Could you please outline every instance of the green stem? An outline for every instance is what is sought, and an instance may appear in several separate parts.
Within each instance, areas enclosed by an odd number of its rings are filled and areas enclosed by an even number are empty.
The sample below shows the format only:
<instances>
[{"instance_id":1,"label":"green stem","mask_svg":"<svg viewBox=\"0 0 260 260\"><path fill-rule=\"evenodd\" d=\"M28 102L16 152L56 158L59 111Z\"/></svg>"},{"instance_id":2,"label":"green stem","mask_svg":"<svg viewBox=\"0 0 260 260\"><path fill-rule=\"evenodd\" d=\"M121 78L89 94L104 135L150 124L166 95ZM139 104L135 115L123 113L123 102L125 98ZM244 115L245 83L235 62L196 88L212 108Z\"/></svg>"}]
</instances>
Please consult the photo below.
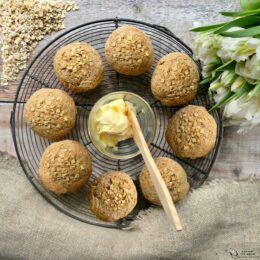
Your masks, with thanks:
<instances>
[{"instance_id":1,"label":"green stem","mask_svg":"<svg viewBox=\"0 0 260 260\"><path fill-rule=\"evenodd\" d=\"M236 100L242 96L246 93L248 93L252 87L252 85L251 85L246 82L242 85L242 86L238 91L234 93L235 92L230 91L217 103L208 111L210 112L219 107L228 103L233 100Z\"/></svg>"},{"instance_id":2,"label":"green stem","mask_svg":"<svg viewBox=\"0 0 260 260\"><path fill-rule=\"evenodd\" d=\"M248 83L246 81L242 86L237 92L233 93L231 97L228 98L225 102L225 103L229 103L230 101L234 99L235 100L236 100L242 96L246 93L248 93L251 89L252 87L253 86Z\"/></svg>"},{"instance_id":3,"label":"green stem","mask_svg":"<svg viewBox=\"0 0 260 260\"><path fill-rule=\"evenodd\" d=\"M258 83L250 93L249 91L248 98L246 100L247 103L251 98L258 96L257 95L260 91L260 82L259 85Z\"/></svg>"},{"instance_id":4,"label":"green stem","mask_svg":"<svg viewBox=\"0 0 260 260\"><path fill-rule=\"evenodd\" d=\"M216 24L207 26L196 27L190 30L190 31L195 32L201 32L212 31L210 30L218 28L220 27L226 24L227 23L218 23L220 24Z\"/></svg>"},{"instance_id":5,"label":"green stem","mask_svg":"<svg viewBox=\"0 0 260 260\"><path fill-rule=\"evenodd\" d=\"M216 59L211 61L211 62L208 63L211 65L217 65L220 66L218 65L223 65L223 63L221 59L220 58L216 58Z\"/></svg>"},{"instance_id":6,"label":"green stem","mask_svg":"<svg viewBox=\"0 0 260 260\"><path fill-rule=\"evenodd\" d=\"M241 27L245 28L249 26L259 25L260 23L260 17L256 16L245 16L247 17L242 17L234 20L226 24L215 30L214 31L215 34L219 34L226 31L231 28L234 27Z\"/></svg>"},{"instance_id":7,"label":"green stem","mask_svg":"<svg viewBox=\"0 0 260 260\"><path fill-rule=\"evenodd\" d=\"M216 71L223 71L230 70L234 71L235 70L236 62L237 61L232 61L234 60L230 61L217 68Z\"/></svg>"},{"instance_id":8,"label":"green stem","mask_svg":"<svg viewBox=\"0 0 260 260\"><path fill-rule=\"evenodd\" d=\"M201 81L200 81L199 85L202 86L207 84L211 82L211 77L208 77L206 78Z\"/></svg>"},{"instance_id":9,"label":"green stem","mask_svg":"<svg viewBox=\"0 0 260 260\"><path fill-rule=\"evenodd\" d=\"M242 17L236 19L229 22L212 25L206 26L198 27L191 29L191 31L196 32L210 32L210 31L216 34L218 34L224 32L233 27L240 27L247 28L251 26L258 25L259 25L260 21L260 16L259 16L252 14L250 15L249 13L249 15Z\"/></svg>"},{"instance_id":10,"label":"green stem","mask_svg":"<svg viewBox=\"0 0 260 260\"><path fill-rule=\"evenodd\" d=\"M225 32L221 33L222 36L235 38L246 37L251 37L259 35L260 29L260 25L254 27L252 27L248 29L241 30L229 32Z\"/></svg>"},{"instance_id":11,"label":"green stem","mask_svg":"<svg viewBox=\"0 0 260 260\"><path fill-rule=\"evenodd\" d=\"M211 108L210 108L209 112L210 112L216 109L217 108L218 108L224 104L228 98L230 98L231 95L232 97L232 93L230 90L224 97Z\"/></svg>"},{"instance_id":12,"label":"green stem","mask_svg":"<svg viewBox=\"0 0 260 260\"><path fill-rule=\"evenodd\" d=\"M235 17L241 17L251 15L255 15L260 14L260 9L256 9L258 10L245 11L233 12L226 11L228 12L220 12L220 14L224 15L222 16Z\"/></svg>"},{"instance_id":13,"label":"green stem","mask_svg":"<svg viewBox=\"0 0 260 260\"><path fill-rule=\"evenodd\" d=\"M254 10L260 8L260 1L258 0L240 0L240 4L242 9L245 10Z\"/></svg>"},{"instance_id":14,"label":"green stem","mask_svg":"<svg viewBox=\"0 0 260 260\"><path fill-rule=\"evenodd\" d=\"M211 76L206 78L202 80L199 84L201 86L205 85L213 81L218 78L221 73L222 72L218 72L214 71Z\"/></svg>"}]
</instances>

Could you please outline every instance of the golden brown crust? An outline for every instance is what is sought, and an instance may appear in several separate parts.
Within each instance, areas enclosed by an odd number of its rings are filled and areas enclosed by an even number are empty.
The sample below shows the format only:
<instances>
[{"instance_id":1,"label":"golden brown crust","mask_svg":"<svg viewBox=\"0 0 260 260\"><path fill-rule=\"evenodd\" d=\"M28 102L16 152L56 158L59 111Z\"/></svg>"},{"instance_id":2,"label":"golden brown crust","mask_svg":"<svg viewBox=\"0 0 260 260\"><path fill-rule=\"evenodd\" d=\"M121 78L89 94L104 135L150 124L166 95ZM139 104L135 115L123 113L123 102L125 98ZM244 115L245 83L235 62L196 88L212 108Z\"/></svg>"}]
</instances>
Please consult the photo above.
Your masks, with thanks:
<instances>
[{"instance_id":1,"label":"golden brown crust","mask_svg":"<svg viewBox=\"0 0 260 260\"><path fill-rule=\"evenodd\" d=\"M200 106L189 105L179 110L170 120L165 134L166 140L170 146L177 156L194 159L206 156L213 148L215 144L217 132L217 126L215 121L213 117L208 113L204 107Z\"/></svg>"},{"instance_id":2,"label":"golden brown crust","mask_svg":"<svg viewBox=\"0 0 260 260\"><path fill-rule=\"evenodd\" d=\"M143 73L148 70L151 66L153 62L154 53L153 52L153 47L150 38L141 30L133 26L126 25L119 28L112 32L105 44L105 52L106 58L111 67L118 72L122 74L135 76Z\"/></svg>"},{"instance_id":3,"label":"golden brown crust","mask_svg":"<svg viewBox=\"0 0 260 260\"><path fill-rule=\"evenodd\" d=\"M82 42L74 42L63 47L58 50L54 57L54 70L57 77L61 83L72 91L77 93L84 92L96 88L99 83L103 80L104 76L104 67L101 59L97 51L90 45L86 43Z\"/></svg>"},{"instance_id":4,"label":"golden brown crust","mask_svg":"<svg viewBox=\"0 0 260 260\"><path fill-rule=\"evenodd\" d=\"M188 193L189 189L189 184L187 181L187 176L185 171L180 164L169 158L165 157L159 157L154 160L164 180L172 198L174 202L176 202L183 198ZM144 166L139 176L139 180L144 197L152 203L156 205L161 205L160 201L155 189L149 172L146 166Z\"/></svg>"},{"instance_id":5,"label":"golden brown crust","mask_svg":"<svg viewBox=\"0 0 260 260\"><path fill-rule=\"evenodd\" d=\"M109 172L101 176L100 176L93 182L88 190L87 197L91 211L95 214L97 218L106 221L115 221L124 217L128 215L134 208L137 202L137 193L136 188L132 180L129 175L123 172Z\"/></svg>"},{"instance_id":6,"label":"golden brown crust","mask_svg":"<svg viewBox=\"0 0 260 260\"><path fill-rule=\"evenodd\" d=\"M39 176L41 181L46 188L51 191L57 194L61 194L69 192L78 192L84 185L88 180L92 172L92 167L91 158L86 148L78 142L70 140L59 141L48 146L44 152L40 161L39 170Z\"/></svg>"},{"instance_id":7,"label":"golden brown crust","mask_svg":"<svg viewBox=\"0 0 260 260\"><path fill-rule=\"evenodd\" d=\"M49 139L50 140L58 140L69 132L75 125L77 110L74 102L72 98L65 92L61 90L57 89L48 89L44 88L35 92L29 99L25 105L24 110L24 118L26 123L37 133L41 136Z\"/></svg>"},{"instance_id":8,"label":"golden brown crust","mask_svg":"<svg viewBox=\"0 0 260 260\"><path fill-rule=\"evenodd\" d=\"M190 57L186 54L177 52L174 52L162 57L159 61L156 67L152 76L151 86L153 95L164 105L169 106L174 106L181 105L187 103L194 98L196 93L199 81L199 73L196 65Z\"/></svg>"}]
</instances>

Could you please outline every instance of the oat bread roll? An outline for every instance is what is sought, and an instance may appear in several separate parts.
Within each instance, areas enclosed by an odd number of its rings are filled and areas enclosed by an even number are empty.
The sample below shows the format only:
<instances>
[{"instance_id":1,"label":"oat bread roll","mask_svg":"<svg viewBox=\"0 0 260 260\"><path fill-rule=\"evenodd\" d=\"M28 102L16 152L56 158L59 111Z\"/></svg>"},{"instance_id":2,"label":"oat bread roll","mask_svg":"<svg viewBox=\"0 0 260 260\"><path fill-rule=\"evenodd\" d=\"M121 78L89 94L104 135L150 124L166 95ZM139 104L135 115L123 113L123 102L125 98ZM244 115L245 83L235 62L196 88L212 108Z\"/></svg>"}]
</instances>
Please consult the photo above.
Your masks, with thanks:
<instances>
[{"instance_id":1,"label":"oat bread roll","mask_svg":"<svg viewBox=\"0 0 260 260\"><path fill-rule=\"evenodd\" d=\"M75 125L77 109L73 100L67 93L61 90L57 89L52 89L42 88L34 93L29 99L25 105L24 110L24 120L37 134L50 140L58 140L69 132Z\"/></svg>"},{"instance_id":2,"label":"oat bread roll","mask_svg":"<svg viewBox=\"0 0 260 260\"><path fill-rule=\"evenodd\" d=\"M183 198L188 193L189 189L189 184L187 181L187 176L185 171L180 164L169 158L165 157L159 157L155 159L155 162L169 191L173 201L176 202ZM161 206L161 203L155 189L149 172L146 166L144 166L139 176L139 180L144 197L152 203Z\"/></svg>"},{"instance_id":3,"label":"oat bread roll","mask_svg":"<svg viewBox=\"0 0 260 260\"><path fill-rule=\"evenodd\" d=\"M92 167L91 158L86 148L78 142L70 140L63 140L65 141L56 142L48 146L44 152L40 161L39 170L39 176L42 183L47 189L57 194L61 194L71 192L77 192L81 190L81 189L88 180L92 172Z\"/></svg>"},{"instance_id":4,"label":"oat bread roll","mask_svg":"<svg viewBox=\"0 0 260 260\"><path fill-rule=\"evenodd\" d=\"M215 121L213 117L209 114L205 108L201 106L189 105L179 110L170 120L167 127L165 135L166 140L176 155L182 157L187 158L194 159L206 156L213 148L215 144L216 140L217 130L217 126Z\"/></svg>"},{"instance_id":5,"label":"oat bread roll","mask_svg":"<svg viewBox=\"0 0 260 260\"><path fill-rule=\"evenodd\" d=\"M88 190L87 197L89 204L90 209L96 216L98 218L105 221L115 221L119 219L123 218L129 214L134 208L137 202L137 193L136 188L132 180L129 175L123 172L118 171L116 172L109 172L99 177L93 182Z\"/></svg>"},{"instance_id":6,"label":"oat bread roll","mask_svg":"<svg viewBox=\"0 0 260 260\"><path fill-rule=\"evenodd\" d=\"M74 42L63 47L58 50L54 57L54 70L57 77L62 84L69 89L74 92L79 93L88 91L97 87L99 83L103 80L104 76L104 67L101 59L97 51L90 45L84 42Z\"/></svg>"},{"instance_id":7,"label":"oat bread roll","mask_svg":"<svg viewBox=\"0 0 260 260\"><path fill-rule=\"evenodd\" d=\"M126 25L119 28L112 32L105 44L105 52L106 58L111 67L118 72L125 75L135 76L143 73L148 70L151 66L153 62L154 53L153 52L153 47L150 39L145 32L133 26Z\"/></svg>"},{"instance_id":8,"label":"oat bread roll","mask_svg":"<svg viewBox=\"0 0 260 260\"><path fill-rule=\"evenodd\" d=\"M162 57L159 61L153 73L151 82L151 86L152 92L156 99L160 100L161 103L166 106L176 106L188 103L188 102L194 98L197 91L199 80L199 74L197 66L189 56L183 53L178 52L174 52Z\"/></svg>"}]
</instances>

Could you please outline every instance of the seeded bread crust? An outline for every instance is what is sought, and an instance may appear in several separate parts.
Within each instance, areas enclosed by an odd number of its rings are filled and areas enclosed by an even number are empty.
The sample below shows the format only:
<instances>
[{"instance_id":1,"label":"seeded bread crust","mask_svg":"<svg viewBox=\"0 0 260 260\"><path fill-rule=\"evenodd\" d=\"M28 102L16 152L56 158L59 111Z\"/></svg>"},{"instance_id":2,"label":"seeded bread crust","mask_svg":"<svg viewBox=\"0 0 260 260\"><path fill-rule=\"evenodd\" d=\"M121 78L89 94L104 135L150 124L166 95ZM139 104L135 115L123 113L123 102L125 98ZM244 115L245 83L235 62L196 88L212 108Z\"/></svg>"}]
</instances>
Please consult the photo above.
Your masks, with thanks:
<instances>
[{"instance_id":1,"label":"seeded bread crust","mask_svg":"<svg viewBox=\"0 0 260 260\"><path fill-rule=\"evenodd\" d=\"M153 51L153 47L150 38L143 31L133 26L126 25L119 28L112 32L105 44L105 52L106 58L111 67L118 72L122 74L135 76L143 73L148 70L151 66L153 62L154 55Z\"/></svg>"},{"instance_id":2,"label":"seeded bread crust","mask_svg":"<svg viewBox=\"0 0 260 260\"><path fill-rule=\"evenodd\" d=\"M87 197L89 204L90 209L96 216L98 218L105 221L115 221L124 217L128 215L134 208L137 202L137 193L136 188L132 180L129 175L123 172L108 172L101 176L100 176L93 182L88 190Z\"/></svg>"},{"instance_id":3,"label":"seeded bread crust","mask_svg":"<svg viewBox=\"0 0 260 260\"><path fill-rule=\"evenodd\" d=\"M57 194L61 194L71 192L77 192L81 190L81 189L88 180L92 172L92 167L91 158L88 152L85 147L78 142L70 140L59 141L48 146L44 152L40 161L39 170L39 176L42 183L47 189Z\"/></svg>"},{"instance_id":4,"label":"seeded bread crust","mask_svg":"<svg viewBox=\"0 0 260 260\"><path fill-rule=\"evenodd\" d=\"M54 57L54 70L57 77L61 83L72 91L78 93L85 92L90 90L96 88L99 83L103 80L104 76L104 67L101 59L97 51L90 45L86 43L82 42L74 42L63 47L58 50Z\"/></svg>"},{"instance_id":5,"label":"seeded bread crust","mask_svg":"<svg viewBox=\"0 0 260 260\"><path fill-rule=\"evenodd\" d=\"M176 202L183 198L188 193L189 189L189 184L187 181L187 176L185 171L180 164L169 158L165 157L159 157L155 159L155 162L169 191L173 201ZM144 166L139 176L139 180L144 197L152 203L161 206L159 198L155 189L149 172L146 166Z\"/></svg>"},{"instance_id":6,"label":"seeded bread crust","mask_svg":"<svg viewBox=\"0 0 260 260\"><path fill-rule=\"evenodd\" d=\"M194 98L197 91L199 80L199 73L197 67L190 57L184 53L174 52L162 57L159 61L156 67L152 76L151 86L153 95L165 106L176 106L188 103L188 102Z\"/></svg>"},{"instance_id":7,"label":"seeded bread crust","mask_svg":"<svg viewBox=\"0 0 260 260\"><path fill-rule=\"evenodd\" d=\"M35 132L41 136L53 141L58 140L69 132L75 125L77 109L73 100L67 93L61 90L57 89L48 89L44 88L35 92L29 99L25 105L24 110L24 117L25 121Z\"/></svg>"},{"instance_id":8,"label":"seeded bread crust","mask_svg":"<svg viewBox=\"0 0 260 260\"><path fill-rule=\"evenodd\" d=\"M215 144L216 140L217 130L217 126L215 121L213 117L208 113L204 107L200 106L189 105L179 110L170 120L167 127L165 135L166 140L176 155L182 157L187 158L194 159L206 156L213 148Z\"/></svg>"}]
</instances>

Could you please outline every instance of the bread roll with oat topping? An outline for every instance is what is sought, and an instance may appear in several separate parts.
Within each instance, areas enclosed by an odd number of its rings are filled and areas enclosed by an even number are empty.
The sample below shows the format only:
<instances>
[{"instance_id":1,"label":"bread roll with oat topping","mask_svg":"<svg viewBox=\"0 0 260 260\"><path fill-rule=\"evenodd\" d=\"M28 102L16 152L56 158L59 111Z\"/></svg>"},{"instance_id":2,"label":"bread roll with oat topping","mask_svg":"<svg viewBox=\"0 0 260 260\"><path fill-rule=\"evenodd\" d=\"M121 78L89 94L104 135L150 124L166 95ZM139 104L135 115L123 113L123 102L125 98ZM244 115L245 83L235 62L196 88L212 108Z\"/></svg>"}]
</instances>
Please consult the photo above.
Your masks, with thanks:
<instances>
[{"instance_id":1,"label":"bread roll with oat topping","mask_svg":"<svg viewBox=\"0 0 260 260\"><path fill-rule=\"evenodd\" d=\"M47 189L57 194L61 194L71 192L78 192L84 185L88 180L92 172L92 167L91 158L86 148L78 142L70 140L59 141L48 146L44 152L40 161L39 170L39 176L42 183Z\"/></svg>"},{"instance_id":2,"label":"bread roll with oat topping","mask_svg":"<svg viewBox=\"0 0 260 260\"><path fill-rule=\"evenodd\" d=\"M148 70L151 66L153 62L154 53L153 52L153 47L150 38L141 30L133 26L126 25L119 28L112 32L105 44L105 52L106 58L111 67L118 72L125 75L135 76L143 73Z\"/></svg>"},{"instance_id":3,"label":"bread roll with oat topping","mask_svg":"<svg viewBox=\"0 0 260 260\"><path fill-rule=\"evenodd\" d=\"M189 188L189 184L187 181L187 176L185 171L180 164L169 158L165 157L159 157L155 159L155 162L169 191L172 198L173 202L176 202L183 198L188 192ZM139 180L144 197L152 203L156 205L161 205L161 203L158 196L153 184L152 179L148 170L146 166L144 166L139 176Z\"/></svg>"},{"instance_id":4,"label":"bread roll with oat topping","mask_svg":"<svg viewBox=\"0 0 260 260\"><path fill-rule=\"evenodd\" d=\"M166 140L176 155L182 157L187 158L194 159L206 156L214 147L216 141L217 131L217 125L213 117L209 114L205 108L201 106L189 105L179 110L170 120L167 127L165 135Z\"/></svg>"},{"instance_id":5,"label":"bread roll with oat topping","mask_svg":"<svg viewBox=\"0 0 260 260\"><path fill-rule=\"evenodd\" d=\"M197 91L199 80L199 74L197 66L189 56L183 53L174 52L162 57L159 61L152 76L151 86L153 95L165 106L176 106L188 103L188 102L194 98Z\"/></svg>"},{"instance_id":6,"label":"bread roll with oat topping","mask_svg":"<svg viewBox=\"0 0 260 260\"><path fill-rule=\"evenodd\" d=\"M123 172L116 171L118 172L109 172L99 177L93 182L88 190L87 197L91 211L95 214L97 218L106 221L115 221L124 217L128 215L134 208L137 202L137 193L136 188L132 180L129 175Z\"/></svg>"},{"instance_id":7,"label":"bread roll with oat topping","mask_svg":"<svg viewBox=\"0 0 260 260\"><path fill-rule=\"evenodd\" d=\"M63 47L58 50L54 57L54 70L57 77L62 84L69 89L74 92L79 93L88 91L97 87L104 78L104 67L101 59L97 51L90 45L84 42L74 42Z\"/></svg>"},{"instance_id":8,"label":"bread roll with oat topping","mask_svg":"<svg viewBox=\"0 0 260 260\"><path fill-rule=\"evenodd\" d=\"M29 99L25 105L24 110L24 117L25 121L35 132L41 136L53 141L58 140L68 133L75 125L77 109L73 100L67 93L61 90L57 89L52 89L42 88L34 93Z\"/></svg>"}]
</instances>

